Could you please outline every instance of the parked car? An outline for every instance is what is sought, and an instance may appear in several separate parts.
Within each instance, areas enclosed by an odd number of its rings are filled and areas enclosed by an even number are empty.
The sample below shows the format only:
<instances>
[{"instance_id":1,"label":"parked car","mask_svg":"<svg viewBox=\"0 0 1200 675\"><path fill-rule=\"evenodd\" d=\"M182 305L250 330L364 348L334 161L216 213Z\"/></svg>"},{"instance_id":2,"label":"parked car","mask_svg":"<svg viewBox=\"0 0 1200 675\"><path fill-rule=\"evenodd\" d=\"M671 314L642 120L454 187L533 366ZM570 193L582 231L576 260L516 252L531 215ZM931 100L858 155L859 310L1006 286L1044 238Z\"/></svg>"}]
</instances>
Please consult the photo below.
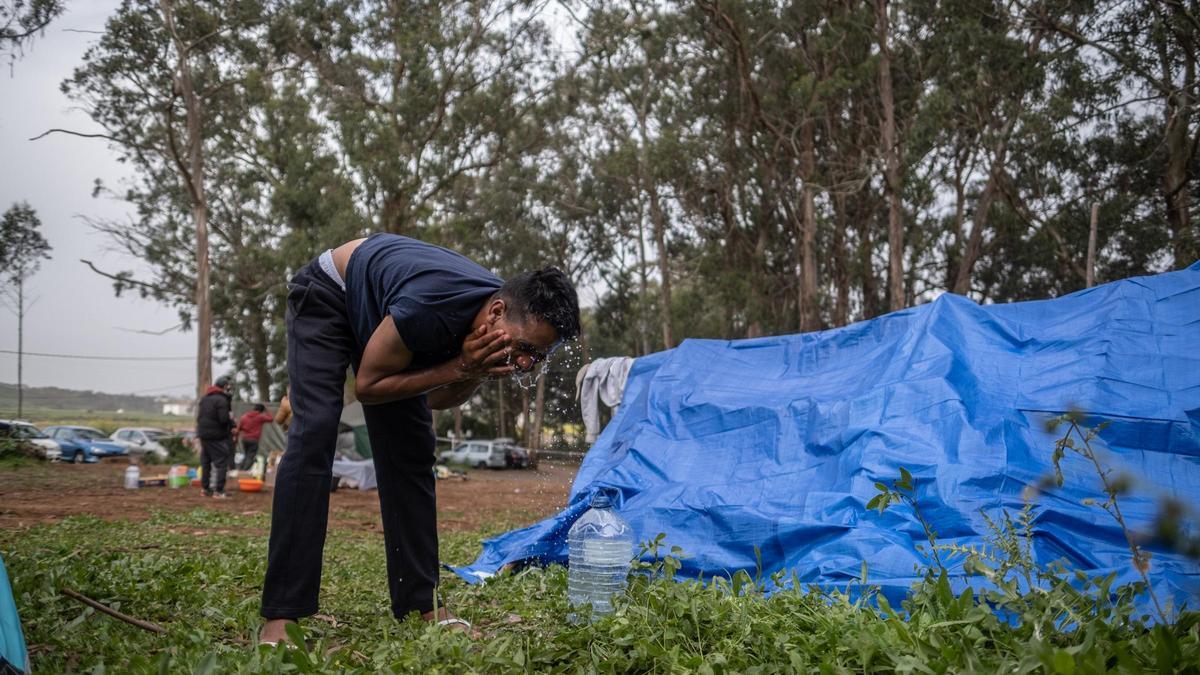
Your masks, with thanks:
<instances>
[{"instance_id":1,"label":"parked car","mask_svg":"<svg viewBox=\"0 0 1200 675\"><path fill-rule=\"evenodd\" d=\"M476 440L468 441L442 453L440 457L440 462L460 464L478 468L504 468L525 467L529 465L528 452L515 444L513 439L499 438L491 440Z\"/></svg>"},{"instance_id":2,"label":"parked car","mask_svg":"<svg viewBox=\"0 0 1200 675\"><path fill-rule=\"evenodd\" d=\"M520 446L513 444L505 445L506 455L505 453L506 465L509 468L528 468L530 464L529 454L528 450Z\"/></svg>"},{"instance_id":3,"label":"parked car","mask_svg":"<svg viewBox=\"0 0 1200 675\"><path fill-rule=\"evenodd\" d=\"M110 436L111 440L126 447L131 454L139 455L152 454L165 459L169 454L167 448L160 442L162 438L169 436L169 432L161 429L145 427L120 428Z\"/></svg>"},{"instance_id":4,"label":"parked car","mask_svg":"<svg viewBox=\"0 0 1200 675\"><path fill-rule=\"evenodd\" d=\"M63 460L69 460L73 462L82 457L83 461L88 462L88 455L94 458L110 456L121 456L129 454L127 448L112 441L100 431L90 427L57 425L45 428L45 433L60 444Z\"/></svg>"},{"instance_id":5,"label":"parked car","mask_svg":"<svg viewBox=\"0 0 1200 675\"><path fill-rule=\"evenodd\" d=\"M8 437L25 441L37 447L46 459L52 460L59 459L61 455L61 445L50 438L41 430L32 424L21 420L0 420L0 437Z\"/></svg>"}]
</instances>

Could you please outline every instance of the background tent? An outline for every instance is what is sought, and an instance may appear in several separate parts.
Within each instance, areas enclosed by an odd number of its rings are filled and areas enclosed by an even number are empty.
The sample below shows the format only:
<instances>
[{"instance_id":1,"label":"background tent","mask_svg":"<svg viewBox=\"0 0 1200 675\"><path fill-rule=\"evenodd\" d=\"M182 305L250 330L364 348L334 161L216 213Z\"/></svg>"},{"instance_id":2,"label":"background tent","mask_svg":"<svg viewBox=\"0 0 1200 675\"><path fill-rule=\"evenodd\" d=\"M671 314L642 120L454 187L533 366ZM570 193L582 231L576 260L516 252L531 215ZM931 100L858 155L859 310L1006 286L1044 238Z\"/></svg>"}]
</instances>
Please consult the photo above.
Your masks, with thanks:
<instances>
[{"instance_id":1,"label":"background tent","mask_svg":"<svg viewBox=\"0 0 1200 675\"><path fill-rule=\"evenodd\" d=\"M355 439L355 449L365 460L372 457L371 448L361 403L356 401L344 406L339 422L353 432ZM283 451L286 447L286 433L277 425L273 423L264 426L262 436L260 440L260 450L264 452ZM273 412L278 409L278 403L267 407ZM247 411L251 404L242 404ZM245 411L239 409L238 415Z\"/></svg>"},{"instance_id":2,"label":"background tent","mask_svg":"<svg viewBox=\"0 0 1200 675\"><path fill-rule=\"evenodd\" d=\"M949 293L934 302L831 331L740 341L690 340L675 349L641 358L633 364L622 405L587 456L574 482L566 511L539 523L487 541L476 563L454 571L474 582L515 561L566 562L566 532L599 487L616 489L618 508L643 542L665 532L667 545L684 549L682 576L755 572L759 551L764 575L787 569L803 583L844 585L859 577L863 560L891 600L903 598L925 558L916 548L926 536L909 507L895 506L882 515L865 508L879 480L890 484L905 466L915 477L919 508L943 542L977 546L988 530L980 512L1020 511L1023 492L1051 473L1055 436L1044 429L1047 420L1075 406L1090 412L1090 423L1111 422L1096 441L1110 465L1140 477L1131 494L1121 499L1125 518L1135 530L1149 531L1161 496L1172 495L1195 505L1200 495L1200 273L1200 263L1187 270L1112 283L1053 300L984 307ZM1107 513L1080 503L1100 493L1096 471L1080 457L1064 460L1065 487L1038 498L1034 555L1041 564L1064 559L1069 566L1095 574L1116 572L1120 583L1137 580L1122 533ZM1162 596L1195 602L1200 595L1198 564L1151 542L1151 579ZM949 566L953 581L962 587L961 559Z\"/></svg>"},{"instance_id":3,"label":"background tent","mask_svg":"<svg viewBox=\"0 0 1200 675\"><path fill-rule=\"evenodd\" d=\"M362 403L355 401L344 407L340 420L341 424L351 429L354 433L356 450L363 459L370 459L372 454Z\"/></svg>"}]
</instances>

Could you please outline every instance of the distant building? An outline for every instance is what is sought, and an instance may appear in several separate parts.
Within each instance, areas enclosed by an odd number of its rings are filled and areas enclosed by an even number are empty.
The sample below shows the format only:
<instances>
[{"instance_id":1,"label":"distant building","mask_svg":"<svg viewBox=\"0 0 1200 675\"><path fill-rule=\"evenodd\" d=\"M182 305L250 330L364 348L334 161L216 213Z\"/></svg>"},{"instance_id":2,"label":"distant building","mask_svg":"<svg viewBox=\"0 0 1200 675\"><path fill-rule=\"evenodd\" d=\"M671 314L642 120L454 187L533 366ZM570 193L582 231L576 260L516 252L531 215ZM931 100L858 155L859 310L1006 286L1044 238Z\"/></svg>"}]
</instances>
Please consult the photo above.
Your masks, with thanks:
<instances>
[{"instance_id":1,"label":"distant building","mask_svg":"<svg viewBox=\"0 0 1200 675\"><path fill-rule=\"evenodd\" d=\"M187 416L192 416L194 413L194 401L189 399L178 399L172 400L162 401L162 413L166 415Z\"/></svg>"}]
</instances>

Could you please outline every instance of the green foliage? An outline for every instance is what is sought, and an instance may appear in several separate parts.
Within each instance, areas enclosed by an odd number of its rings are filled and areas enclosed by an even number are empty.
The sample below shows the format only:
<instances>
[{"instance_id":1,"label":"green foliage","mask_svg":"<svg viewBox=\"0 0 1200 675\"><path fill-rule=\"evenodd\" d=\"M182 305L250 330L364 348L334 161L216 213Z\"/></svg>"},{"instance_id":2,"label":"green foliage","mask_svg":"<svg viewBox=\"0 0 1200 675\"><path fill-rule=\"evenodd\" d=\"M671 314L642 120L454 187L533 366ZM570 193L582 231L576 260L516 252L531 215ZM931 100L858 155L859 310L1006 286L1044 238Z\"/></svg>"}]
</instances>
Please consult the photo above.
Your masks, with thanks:
<instances>
[{"instance_id":1,"label":"green foliage","mask_svg":"<svg viewBox=\"0 0 1200 675\"><path fill-rule=\"evenodd\" d=\"M32 444L24 440L4 436L0 436L0 468L11 469L32 465L44 460L42 453Z\"/></svg>"},{"instance_id":2,"label":"green foliage","mask_svg":"<svg viewBox=\"0 0 1200 675\"><path fill-rule=\"evenodd\" d=\"M12 205L0 218L0 278L7 284L19 284L38 270L43 259L48 259L51 248L39 230L41 222L35 211L28 203L19 202Z\"/></svg>"},{"instance_id":3,"label":"green foliage","mask_svg":"<svg viewBox=\"0 0 1200 675\"><path fill-rule=\"evenodd\" d=\"M1130 612L1130 594L1117 591L1111 604L1088 600L1111 592L1100 579L1086 592L1067 585L1013 599L1002 589L985 596L952 592L944 575L920 582L900 610L871 589L864 569L861 593L821 592L780 576L768 582L781 588L766 598L767 580L740 571L727 579L689 580L678 578L680 550L670 549L661 536L645 545L646 558L615 614L588 625L567 623L566 572L563 567L527 568L473 587L447 575L439 592L447 603L488 634L477 642L411 618L400 623L391 618L384 575L384 551L376 534L334 529L326 546L321 614L302 623L304 651L254 646L259 592L265 560L267 517L199 509L185 513L155 513L145 522L110 522L84 517L0 535L36 671L203 672L372 672L607 673L640 672L752 673L863 672L1187 672L1200 660L1200 626L1192 613L1172 624L1146 628ZM159 637L97 613L59 593L61 588L73 589L130 615L162 625L169 633ZM513 523L495 523L484 531L442 536L442 559L456 564L471 559L483 538ZM1023 620L1015 626L992 606L1019 611ZM1070 611L1073 624L1059 620Z\"/></svg>"},{"instance_id":4,"label":"green foliage","mask_svg":"<svg viewBox=\"0 0 1200 675\"><path fill-rule=\"evenodd\" d=\"M133 410L120 413L98 409L80 409L39 407L27 408L25 415L39 427L45 427L55 425L76 425L94 427L109 435L120 427L141 426L161 428L169 430L194 427L194 420L191 418ZM4 400L4 407L0 409L0 416L7 409L15 409L14 405Z\"/></svg>"},{"instance_id":5,"label":"green foliage","mask_svg":"<svg viewBox=\"0 0 1200 675\"><path fill-rule=\"evenodd\" d=\"M13 60L21 54L24 47L36 36L40 35L51 22L63 13L66 7L66 0L7 0L0 4L0 53L8 53Z\"/></svg>"},{"instance_id":6,"label":"green foliage","mask_svg":"<svg viewBox=\"0 0 1200 675\"><path fill-rule=\"evenodd\" d=\"M929 550L938 571L944 574L946 570L941 561L937 544L937 534L921 513L917 500L913 475L904 467L900 467L900 479L893 481L892 488L881 482L873 484L879 493L868 501L866 508L882 513L893 503L904 503L911 509L923 528L930 546Z\"/></svg>"},{"instance_id":7,"label":"green foliage","mask_svg":"<svg viewBox=\"0 0 1200 675\"><path fill-rule=\"evenodd\" d=\"M169 465L194 463L197 459L197 453L189 446L185 442L181 436L167 436L159 439L159 443L165 447L168 453L166 457L161 458L153 453L147 453L143 455L141 461L147 464L165 464Z\"/></svg>"},{"instance_id":8,"label":"green foliage","mask_svg":"<svg viewBox=\"0 0 1200 675\"><path fill-rule=\"evenodd\" d=\"M887 210L882 141L877 3L854 1L645 3L430 2L414 6L370 0L307 0L168 3L126 0L63 89L84 107L132 170L131 181L110 189L137 206L133 222L93 222L142 266L104 271L118 292L139 292L175 307L186 330L194 319L195 231L181 154L195 137L203 154L205 203L209 215L215 341L259 399L277 399L286 386L285 287L288 276L325 248L373 231L402 232L459 250L503 276L537 266L556 264L594 298L586 336L588 357L653 352L689 337L742 338L835 326L878 315L889 303ZM1182 2L1103 0L1093 3L890 0L888 52L893 85L899 209L904 232L902 304L922 302L950 289L990 302L1053 296L1083 287L1092 205L1098 206L1096 276L1106 281L1190 264L1195 258L1196 105L1196 8ZM200 100L199 128L189 129L164 9L172 9ZM471 407L478 425L511 430L519 393L482 391ZM548 393L547 427L576 422L567 378Z\"/></svg>"},{"instance_id":9,"label":"green foliage","mask_svg":"<svg viewBox=\"0 0 1200 675\"><path fill-rule=\"evenodd\" d=\"M1082 458L1090 464L1099 479L1104 499L1100 501L1090 498L1082 500L1084 505L1098 507L1110 515L1121 529L1131 554L1133 566L1141 575L1161 621L1167 621L1167 615L1149 582L1147 574L1151 563L1151 554L1138 543L1138 537L1126 523L1120 507L1119 497L1129 492L1133 479L1127 474L1118 472L1102 463L1092 443L1110 423L1105 421L1093 427L1082 426L1086 416L1082 411L1070 411L1047 422L1047 429L1052 431L1065 424L1067 428L1063 436L1056 441L1052 457L1055 486L1062 487L1064 480L1061 466L1069 452Z\"/></svg>"}]
</instances>

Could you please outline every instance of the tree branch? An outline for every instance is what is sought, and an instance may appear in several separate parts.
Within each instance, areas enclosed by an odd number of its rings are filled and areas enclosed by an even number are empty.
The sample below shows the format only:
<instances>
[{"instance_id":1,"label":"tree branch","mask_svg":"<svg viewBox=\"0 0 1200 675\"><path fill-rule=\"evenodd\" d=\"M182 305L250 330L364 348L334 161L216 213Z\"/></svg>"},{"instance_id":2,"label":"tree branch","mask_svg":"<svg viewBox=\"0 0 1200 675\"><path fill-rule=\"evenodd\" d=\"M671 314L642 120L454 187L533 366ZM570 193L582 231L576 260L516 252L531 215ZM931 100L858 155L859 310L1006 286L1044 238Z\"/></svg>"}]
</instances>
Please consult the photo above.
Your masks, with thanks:
<instances>
[{"instance_id":1,"label":"tree branch","mask_svg":"<svg viewBox=\"0 0 1200 675\"><path fill-rule=\"evenodd\" d=\"M191 300L188 296L157 285L152 283L139 280L117 274L106 272L97 268L92 261L84 259L79 260L86 265L94 272L102 276L120 283L143 288L160 295L185 300Z\"/></svg>"},{"instance_id":2,"label":"tree branch","mask_svg":"<svg viewBox=\"0 0 1200 675\"><path fill-rule=\"evenodd\" d=\"M98 133L86 133L58 128L52 128L34 137L29 138L30 141L35 141L54 133L60 133L85 138L101 138L121 145L125 145L136 148L143 151L152 150L130 140L124 140L108 134Z\"/></svg>"},{"instance_id":3,"label":"tree branch","mask_svg":"<svg viewBox=\"0 0 1200 675\"><path fill-rule=\"evenodd\" d=\"M118 611L110 608L95 600L74 591L68 588L62 588L61 592L65 595L81 602L103 613L129 624L150 632L164 634L168 631L156 624L135 618Z\"/></svg>"}]
</instances>

